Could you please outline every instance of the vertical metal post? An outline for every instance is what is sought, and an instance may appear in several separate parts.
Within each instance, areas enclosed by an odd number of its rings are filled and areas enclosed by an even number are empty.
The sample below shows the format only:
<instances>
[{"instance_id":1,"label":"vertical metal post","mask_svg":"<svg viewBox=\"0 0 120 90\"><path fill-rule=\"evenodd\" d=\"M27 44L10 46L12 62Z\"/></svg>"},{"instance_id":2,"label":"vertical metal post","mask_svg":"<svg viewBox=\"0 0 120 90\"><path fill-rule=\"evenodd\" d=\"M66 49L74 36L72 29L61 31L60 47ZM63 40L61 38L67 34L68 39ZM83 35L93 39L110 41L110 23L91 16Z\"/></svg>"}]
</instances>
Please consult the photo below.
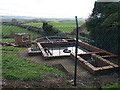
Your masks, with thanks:
<instances>
[{"instance_id":1,"label":"vertical metal post","mask_svg":"<svg viewBox=\"0 0 120 90\"><path fill-rule=\"evenodd\" d=\"M118 23L118 64L120 64L120 33L119 29L120 27L120 23ZM120 21L120 0L118 3L118 21ZM120 70L117 71L120 73Z\"/></svg>"},{"instance_id":2,"label":"vertical metal post","mask_svg":"<svg viewBox=\"0 0 120 90\"><path fill-rule=\"evenodd\" d=\"M75 16L76 22L76 42L75 55L75 66L74 79L74 86L76 86L76 81L77 69L77 54L78 42L78 23L77 16Z\"/></svg>"}]
</instances>

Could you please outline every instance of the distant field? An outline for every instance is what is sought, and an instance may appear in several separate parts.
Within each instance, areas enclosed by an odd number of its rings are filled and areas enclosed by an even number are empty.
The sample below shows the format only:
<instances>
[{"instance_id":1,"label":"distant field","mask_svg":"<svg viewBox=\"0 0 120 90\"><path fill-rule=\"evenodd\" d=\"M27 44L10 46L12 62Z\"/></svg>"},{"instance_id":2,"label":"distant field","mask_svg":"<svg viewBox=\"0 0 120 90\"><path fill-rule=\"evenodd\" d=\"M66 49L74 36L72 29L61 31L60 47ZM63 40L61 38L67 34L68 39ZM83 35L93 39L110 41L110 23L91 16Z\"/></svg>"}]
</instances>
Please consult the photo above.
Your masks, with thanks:
<instances>
[{"instance_id":1,"label":"distant field","mask_svg":"<svg viewBox=\"0 0 120 90\"><path fill-rule=\"evenodd\" d=\"M14 34L17 33L29 33L30 34L32 39L36 37L40 37L41 35L35 32L27 30L28 29L21 28L17 26L10 26L2 25L2 33L3 37L5 37L14 38Z\"/></svg>"},{"instance_id":2,"label":"distant field","mask_svg":"<svg viewBox=\"0 0 120 90\"><path fill-rule=\"evenodd\" d=\"M52 27L56 27L54 28L61 30L63 32L72 32L76 26L76 23L74 22L51 22L50 24L54 26ZM81 25L85 23L83 22L79 22L80 23L78 23L80 27Z\"/></svg>"},{"instance_id":3,"label":"distant field","mask_svg":"<svg viewBox=\"0 0 120 90\"><path fill-rule=\"evenodd\" d=\"M42 28L43 24L44 23L27 23L22 25L26 25L33 26L35 27Z\"/></svg>"},{"instance_id":4,"label":"distant field","mask_svg":"<svg viewBox=\"0 0 120 90\"><path fill-rule=\"evenodd\" d=\"M49 22L49 24L50 24L55 28L63 32L72 32L76 26L76 23L74 22ZM36 27L42 28L43 23L27 23L22 25L28 25ZM85 23L83 22L79 22L80 23L78 23L80 27L81 25Z\"/></svg>"}]
</instances>

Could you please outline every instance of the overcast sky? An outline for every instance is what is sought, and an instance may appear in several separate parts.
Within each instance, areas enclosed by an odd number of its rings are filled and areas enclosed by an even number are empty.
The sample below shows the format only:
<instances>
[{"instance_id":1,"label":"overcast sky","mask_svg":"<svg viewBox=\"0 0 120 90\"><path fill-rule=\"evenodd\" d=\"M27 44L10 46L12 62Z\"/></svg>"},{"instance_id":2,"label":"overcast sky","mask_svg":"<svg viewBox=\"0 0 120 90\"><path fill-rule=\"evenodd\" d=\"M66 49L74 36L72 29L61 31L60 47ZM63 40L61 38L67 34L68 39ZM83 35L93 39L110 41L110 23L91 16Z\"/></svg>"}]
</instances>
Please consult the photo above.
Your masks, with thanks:
<instances>
[{"instance_id":1,"label":"overcast sky","mask_svg":"<svg viewBox=\"0 0 120 90\"><path fill-rule=\"evenodd\" d=\"M78 18L87 18L90 14L91 13L94 6L94 4L96 0L1 0L0 3L0 15L8 15L25 16L33 16L37 17L54 18L75 18L73 17L78 16Z\"/></svg>"}]
</instances>

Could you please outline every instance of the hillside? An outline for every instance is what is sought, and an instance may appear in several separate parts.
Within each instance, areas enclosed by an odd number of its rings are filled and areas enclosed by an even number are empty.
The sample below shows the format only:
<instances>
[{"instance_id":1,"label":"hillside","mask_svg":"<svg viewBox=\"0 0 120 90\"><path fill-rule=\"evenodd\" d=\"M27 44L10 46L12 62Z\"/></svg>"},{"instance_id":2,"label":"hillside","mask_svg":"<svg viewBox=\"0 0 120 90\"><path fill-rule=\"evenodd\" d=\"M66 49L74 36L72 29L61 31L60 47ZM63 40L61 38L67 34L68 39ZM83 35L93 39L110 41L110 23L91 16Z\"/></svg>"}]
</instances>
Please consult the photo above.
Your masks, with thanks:
<instances>
[{"instance_id":1,"label":"hillside","mask_svg":"<svg viewBox=\"0 0 120 90\"><path fill-rule=\"evenodd\" d=\"M13 39L14 38L14 34L17 33L29 33L31 35L31 39L33 39L37 37L41 37L42 36L38 33L31 31L30 31L27 29L22 28L17 26L14 26L2 25L2 38L5 39L5 38L9 39L7 38L11 39L9 38Z\"/></svg>"}]
</instances>

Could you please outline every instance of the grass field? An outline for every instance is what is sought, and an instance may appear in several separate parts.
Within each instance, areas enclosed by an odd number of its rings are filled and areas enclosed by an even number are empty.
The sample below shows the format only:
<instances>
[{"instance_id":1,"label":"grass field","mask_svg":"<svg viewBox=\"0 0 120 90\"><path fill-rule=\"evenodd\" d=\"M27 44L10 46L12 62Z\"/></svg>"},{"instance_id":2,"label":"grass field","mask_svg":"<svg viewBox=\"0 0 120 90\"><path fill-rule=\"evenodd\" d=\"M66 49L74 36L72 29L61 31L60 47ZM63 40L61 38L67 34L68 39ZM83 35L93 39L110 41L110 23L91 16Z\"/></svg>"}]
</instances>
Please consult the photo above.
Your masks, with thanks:
<instances>
[{"instance_id":1,"label":"grass field","mask_svg":"<svg viewBox=\"0 0 120 90\"><path fill-rule=\"evenodd\" d=\"M63 32L72 32L76 26L76 23L74 22L49 22L50 26L51 25L58 30L62 31ZM22 25L28 25L36 27L42 28L43 23L27 23ZM81 25L85 23L83 22L79 22L80 23L78 23L80 27Z\"/></svg>"},{"instance_id":2,"label":"grass field","mask_svg":"<svg viewBox=\"0 0 120 90\"><path fill-rule=\"evenodd\" d=\"M27 50L23 48L11 47L2 47L2 74L3 78L9 80L14 80L12 79L17 80L15 79L24 80L40 80L45 78L49 76L55 76L56 74L60 76L58 77L66 77L64 76L66 75L57 69L50 66L46 66L35 64L26 59L22 58L19 57L17 53L20 50L24 51Z\"/></svg>"},{"instance_id":3,"label":"grass field","mask_svg":"<svg viewBox=\"0 0 120 90\"><path fill-rule=\"evenodd\" d=\"M68 32L68 33L73 31L75 29L76 25L76 23L74 22L50 22L51 25L53 25L53 27L63 32ZM78 23L80 27L81 25L85 23L83 22L79 22L80 23Z\"/></svg>"},{"instance_id":4,"label":"grass field","mask_svg":"<svg viewBox=\"0 0 120 90\"><path fill-rule=\"evenodd\" d=\"M29 33L30 34L32 39L36 37L40 37L41 35L35 32L27 30L28 29L21 28L17 26L10 26L2 25L2 33L3 37L7 37L14 38L14 34L17 33Z\"/></svg>"},{"instance_id":5,"label":"grass field","mask_svg":"<svg viewBox=\"0 0 120 90\"><path fill-rule=\"evenodd\" d=\"M33 26L35 27L42 28L43 24L44 23L27 23L22 25L26 25Z\"/></svg>"}]
</instances>

